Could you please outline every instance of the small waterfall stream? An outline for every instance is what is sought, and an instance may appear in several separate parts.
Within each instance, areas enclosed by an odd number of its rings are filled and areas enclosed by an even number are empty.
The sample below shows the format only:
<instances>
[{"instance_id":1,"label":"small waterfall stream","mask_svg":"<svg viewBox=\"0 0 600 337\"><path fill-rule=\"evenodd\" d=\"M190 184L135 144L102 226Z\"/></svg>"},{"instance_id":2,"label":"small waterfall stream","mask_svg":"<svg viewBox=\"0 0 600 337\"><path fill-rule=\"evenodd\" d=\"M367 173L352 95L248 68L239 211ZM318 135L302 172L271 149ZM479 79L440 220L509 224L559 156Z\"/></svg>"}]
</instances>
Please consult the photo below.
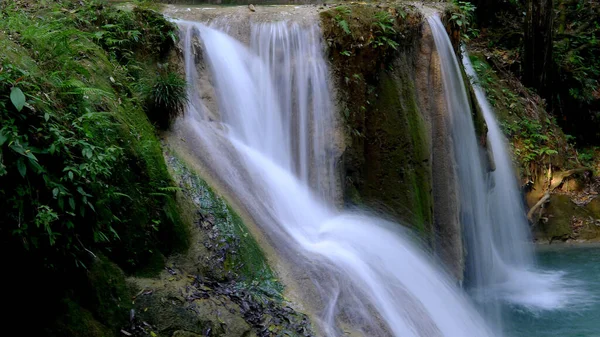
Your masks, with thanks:
<instances>
[{"instance_id":1,"label":"small waterfall stream","mask_svg":"<svg viewBox=\"0 0 600 337\"><path fill-rule=\"evenodd\" d=\"M478 142L469 102L461 69L444 26L437 16L428 17L442 66L442 75L453 138L459 187L461 222L467 243L467 265L466 279L468 287L477 301L481 303L487 317L498 327L502 325L502 304L517 305L534 310L559 308L565 305L573 293L566 289L560 273L540 271L534 268L533 249L523 205L507 144L481 88L475 84L475 92L489 130L487 135L496 169L488 173L487 155ZM476 75L467 56L463 60L468 75L476 81Z\"/></svg>"},{"instance_id":2,"label":"small waterfall stream","mask_svg":"<svg viewBox=\"0 0 600 337\"><path fill-rule=\"evenodd\" d=\"M467 243L467 268L466 282L480 290L487 285L503 282L507 275L507 266L494 242L494 236L491 215L487 208L487 179L481 154L482 150L478 143L468 98L460 66L444 26L438 16L433 16L428 18L440 59L444 89L452 132L456 164L456 173L459 185L460 218ZM487 316L491 317L496 323L500 323L500 311L497 305L485 306Z\"/></svg>"},{"instance_id":3,"label":"small waterfall stream","mask_svg":"<svg viewBox=\"0 0 600 337\"><path fill-rule=\"evenodd\" d=\"M534 310L542 310L561 309L582 296L568 286L561 272L551 271L544 271L536 268L533 249L526 212L518 184L510 152L510 147L500 127L483 89L479 84L477 76L467 52L463 47L462 59L466 73L471 81L477 100L488 128L487 138L492 151L496 169L488 174L488 210L492 220L494 244L498 249L505 263L511 266L510 272L505 281L492 285L489 289L493 298L500 299Z\"/></svg>"},{"instance_id":4,"label":"small waterfall stream","mask_svg":"<svg viewBox=\"0 0 600 337\"><path fill-rule=\"evenodd\" d=\"M295 271L308 276L317 298L313 298L309 289L304 300L315 303L316 318L321 334L328 336L342 336L347 331L355 331L367 336L482 336L494 335L458 288L430 262L432 258L423 252L403 227L363 213L339 212L333 205L331 197L335 190L332 163L328 163L332 115L326 66L321 48L322 43L317 24L305 27L290 23L253 24L250 48L219 30L197 23L180 21L179 25L185 33L184 48L187 75L191 90L199 90L199 77L194 66L194 38L199 38L214 86L219 114L209 111L203 93L191 92L191 103L178 127L185 129L186 142L195 152L197 156L243 205L276 248Z\"/></svg>"}]
</instances>

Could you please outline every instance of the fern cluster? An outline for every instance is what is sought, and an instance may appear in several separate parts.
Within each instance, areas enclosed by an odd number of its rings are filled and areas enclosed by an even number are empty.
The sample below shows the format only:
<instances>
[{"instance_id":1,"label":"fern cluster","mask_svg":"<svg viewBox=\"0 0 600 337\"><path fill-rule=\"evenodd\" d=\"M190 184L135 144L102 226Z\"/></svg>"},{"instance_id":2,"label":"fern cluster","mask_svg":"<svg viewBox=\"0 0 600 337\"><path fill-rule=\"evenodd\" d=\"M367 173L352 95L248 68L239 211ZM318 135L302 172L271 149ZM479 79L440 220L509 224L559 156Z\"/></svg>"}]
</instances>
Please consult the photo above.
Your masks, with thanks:
<instances>
[{"instance_id":1,"label":"fern cluster","mask_svg":"<svg viewBox=\"0 0 600 337\"><path fill-rule=\"evenodd\" d=\"M145 107L148 117L162 129L167 129L175 118L182 113L188 100L187 95L186 82L184 78L175 72L161 71L158 76L154 77L144 90L145 102Z\"/></svg>"}]
</instances>

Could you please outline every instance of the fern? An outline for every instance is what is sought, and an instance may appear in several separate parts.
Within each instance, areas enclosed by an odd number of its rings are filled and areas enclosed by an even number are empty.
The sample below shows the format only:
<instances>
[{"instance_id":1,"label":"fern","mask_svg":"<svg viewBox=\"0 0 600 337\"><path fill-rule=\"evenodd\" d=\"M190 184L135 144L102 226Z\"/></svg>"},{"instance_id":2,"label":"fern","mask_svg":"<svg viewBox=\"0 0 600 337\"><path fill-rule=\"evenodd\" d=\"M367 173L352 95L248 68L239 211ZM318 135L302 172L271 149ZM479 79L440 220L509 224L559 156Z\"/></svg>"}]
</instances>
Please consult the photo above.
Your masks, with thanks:
<instances>
[{"instance_id":1,"label":"fern","mask_svg":"<svg viewBox=\"0 0 600 337\"><path fill-rule=\"evenodd\" d=\"M342 19L338 21L338 23L339 27L343 29L342 30L348 35L351 35L351 32L349 28L348 22L345 20Z\"/></svg>"}]
</instances>

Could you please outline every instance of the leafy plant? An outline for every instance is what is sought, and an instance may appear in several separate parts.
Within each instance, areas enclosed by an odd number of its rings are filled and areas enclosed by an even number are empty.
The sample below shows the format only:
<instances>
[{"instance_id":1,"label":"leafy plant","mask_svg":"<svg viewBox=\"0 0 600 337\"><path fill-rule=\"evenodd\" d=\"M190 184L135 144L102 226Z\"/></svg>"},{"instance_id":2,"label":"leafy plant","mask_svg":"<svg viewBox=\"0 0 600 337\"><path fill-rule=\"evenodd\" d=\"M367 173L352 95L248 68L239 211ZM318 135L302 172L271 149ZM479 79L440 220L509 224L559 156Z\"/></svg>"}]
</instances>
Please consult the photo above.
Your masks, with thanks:
<instances>
[{"instance_id":1,"label":"leafy plant","mask_svg":"<svg viewBox=\"0 0 600 337\"><path fill-rule=\"evenodd\" d=\"M148 87L145 92L146 112L150 120L154 121L157 125L163 129L167 129L175 118L182 113L187 102L187 85L185 79L177 73L161 71L159 75L153 79L153 82Z\"/></svg>"},{"instance_id":2,"label":"leafy plant","mask_svg":"<svg viewBox=\"0 0 600 337\"><path fill-rule=\"evenodd\" d=\"M338 13L339 11L339 14L335 16L335 22L336 20L338 26L343 30L345 34L350 35L352 34L351 30L350 30L348 22L345 18L351 15L351 9L345 6L340 6L335 8Z\"/></svg>"},{"instance_id":3,"label":"leafy plant","mask_svg":"<svg viewBox=\"0 0 600 337\"><path fill-rule=\"evenodd\" d=\"M395 19L389 12L385 11L380 11L375 14L374 19L373 27L374 27L375 38L372 43L376 47L388 47L394 50L398 48L399 44L394 40L396 33L394 26Z\"/></svg>"},{"instance_id":4,"label":"leafy plant","mask_svg":"<svg viewBox=\"0 0 600 337\"><path fill-rule=\"evenodd\" d=\"M474 28L473 26L475 19L475 14L476 6L470 2L453 0L456 10L453 10L450 16L449 21L455 25L461 31L463 39L467 41L471 39L479 36L479 30Z\"/></svg>"}]
</instances>

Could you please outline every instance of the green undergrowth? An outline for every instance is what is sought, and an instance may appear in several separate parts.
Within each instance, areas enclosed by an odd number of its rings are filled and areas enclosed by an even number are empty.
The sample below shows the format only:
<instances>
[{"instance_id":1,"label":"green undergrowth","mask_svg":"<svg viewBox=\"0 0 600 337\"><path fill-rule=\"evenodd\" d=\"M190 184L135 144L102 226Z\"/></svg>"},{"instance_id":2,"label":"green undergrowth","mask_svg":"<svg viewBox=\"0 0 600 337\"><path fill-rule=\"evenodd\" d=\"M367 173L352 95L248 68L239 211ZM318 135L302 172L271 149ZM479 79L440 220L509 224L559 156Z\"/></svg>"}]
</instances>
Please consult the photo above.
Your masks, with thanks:
<instances>
[{"instance_id":1,"label":"green undergrowth","mask_svg":"<svg viewBox=\"0 0 600 337\"><path fill-rule=\"evenodd\" d=\"M406 42L418 31L422 18L421 14L415 7L407 5L400 5L383 9L370 5L342 5L320 12L323 35L328 45L330 58L335 62L336 66L344 68L345 72L343 79L347 84L353 81L365 80L365 76L371 76L387 64L396 52L405 48Z\"/></svg>"},{"instance_id":2,"label":"green undergrowth","mask_svg":"<svg viewBox=\"0 0 600 337\"><path fill-rule=\"evenodd\" d=\"M578 147L592 146L600 144L600 130L597 117L600 111L600 3L596 1L574 0L553 0L552 63L546 67L550 89L545 98L548 111L556 117L564 132L573 136ZM522 77L528 65L524 65L524 28L528 2L519 1L493 2L482 10L488 12L489 17L482 24L486 25L480 38L475 41L497 65L511 72L517 77Z\"/></svg>"},{"instance_id":3,"label":"green undergrowth","mask_svg":"<svg viewBox=\"0 0 600 337\"><path fill-rule=\"evenodd\" d=\"M476 8L472 3L465 1L460 1L454 0L447 4L444 9L442 18L449 27L452 33L450 37L456 41L452 42L468 41L479 36L480 32L475 26L475 12ZM457 43L452 43L456 46L460 45Z\"/></svg>"},{"instance_id":4,"label":"green undergrowth","mask_svg":"<svg viewBox=\"0 0 600 337\"><path fill-rule=\"evenodd\" d=\"M150 22L154 25L162 16L149 11L124 12L92 0L81 4L48 2L36 11L7 6L2 13L1 28L5 33L0 43L7 52L0 56L2 63L0 94L1 119L0 140L2 155L0 177L2 184L3 237L7 240L17 240L27 252L44 251L48 265L56 267L61 263L84 266L86 250L103 249L127 267L135 268L156 250L168 253L177 247L185 248L185 235L170 189L172 185L153 126L149 123L135 90L137 80L144 76L147 68L156 68L156 64L167 51L170 37L158 31L171 24L163 20L163 26L145 26Z\"/></svg>"},{"instance_id":5,"label":"green undergrowth","mask_svg":"<svg viewBox=\"0 0 600 337\"><path fill-rule=\"evenodd\" d=\"M247 229L239 215L234 211L224 198L220 196L197 174L188 168L182 160L176 157L169 157L169 164L174 173L174 178L180 182L180 186L197 207L201 218L200 223L204 229L209 231L211 239L208 245L215 256L212 268L224 273L223 277L235 279L239 286L259 296L265 295L274 298L281 298L283 288L268 265L266 258L258 243Z\"/></svg>"},{"instance_id":6,"label":"green undergrowth","mask_svg":"<svg viewBox=\"0 0 600 337\"><path fill-rule=\"evenodd\" d=\"M539 97L523 86L509 74L499 72L492 68L480 54L472 53L470 57L474 68L478 76L479 83L484 90L487 98L495 113L502 129L512 145L516 163L524 177L534 180L542 170L550 165L565 169L578 166L577 159L574 148L570 141L569 136L565 135L558 125L556 119L548 114L544 108L544 104Z\"/></svg>"},{"instance_id":7,"label":"green undergrowth","mask_svg":"<svg viewBox=\"0 0 600 337\"><path fill-rule=\"evenodd\" d=\"M105 1L18 1L0 3L0 139L0 242L3 256L11 256L10 266L26 266L45 278L45 284L58 284L50 291L39 289L43 294L37 301L53 300L67 290L72 291L100 254L105 255L130 274L156 263L159 270L165 255L185 250L188 245L188 229L179 216L179 208L174 199L175 188L164 161L155 128L146 117L143 94L137 83L157 76L160 66L176 73L175 66L164 65L177 36L176 27L157 13L147 9L119 10ZM87 306L87 310L110 329L117 329L98 312L99 308ZM12 281L16 290L26 285L18 275ZM43 319L52 320L51 314Z\"/></svg>"}]
</instances>

